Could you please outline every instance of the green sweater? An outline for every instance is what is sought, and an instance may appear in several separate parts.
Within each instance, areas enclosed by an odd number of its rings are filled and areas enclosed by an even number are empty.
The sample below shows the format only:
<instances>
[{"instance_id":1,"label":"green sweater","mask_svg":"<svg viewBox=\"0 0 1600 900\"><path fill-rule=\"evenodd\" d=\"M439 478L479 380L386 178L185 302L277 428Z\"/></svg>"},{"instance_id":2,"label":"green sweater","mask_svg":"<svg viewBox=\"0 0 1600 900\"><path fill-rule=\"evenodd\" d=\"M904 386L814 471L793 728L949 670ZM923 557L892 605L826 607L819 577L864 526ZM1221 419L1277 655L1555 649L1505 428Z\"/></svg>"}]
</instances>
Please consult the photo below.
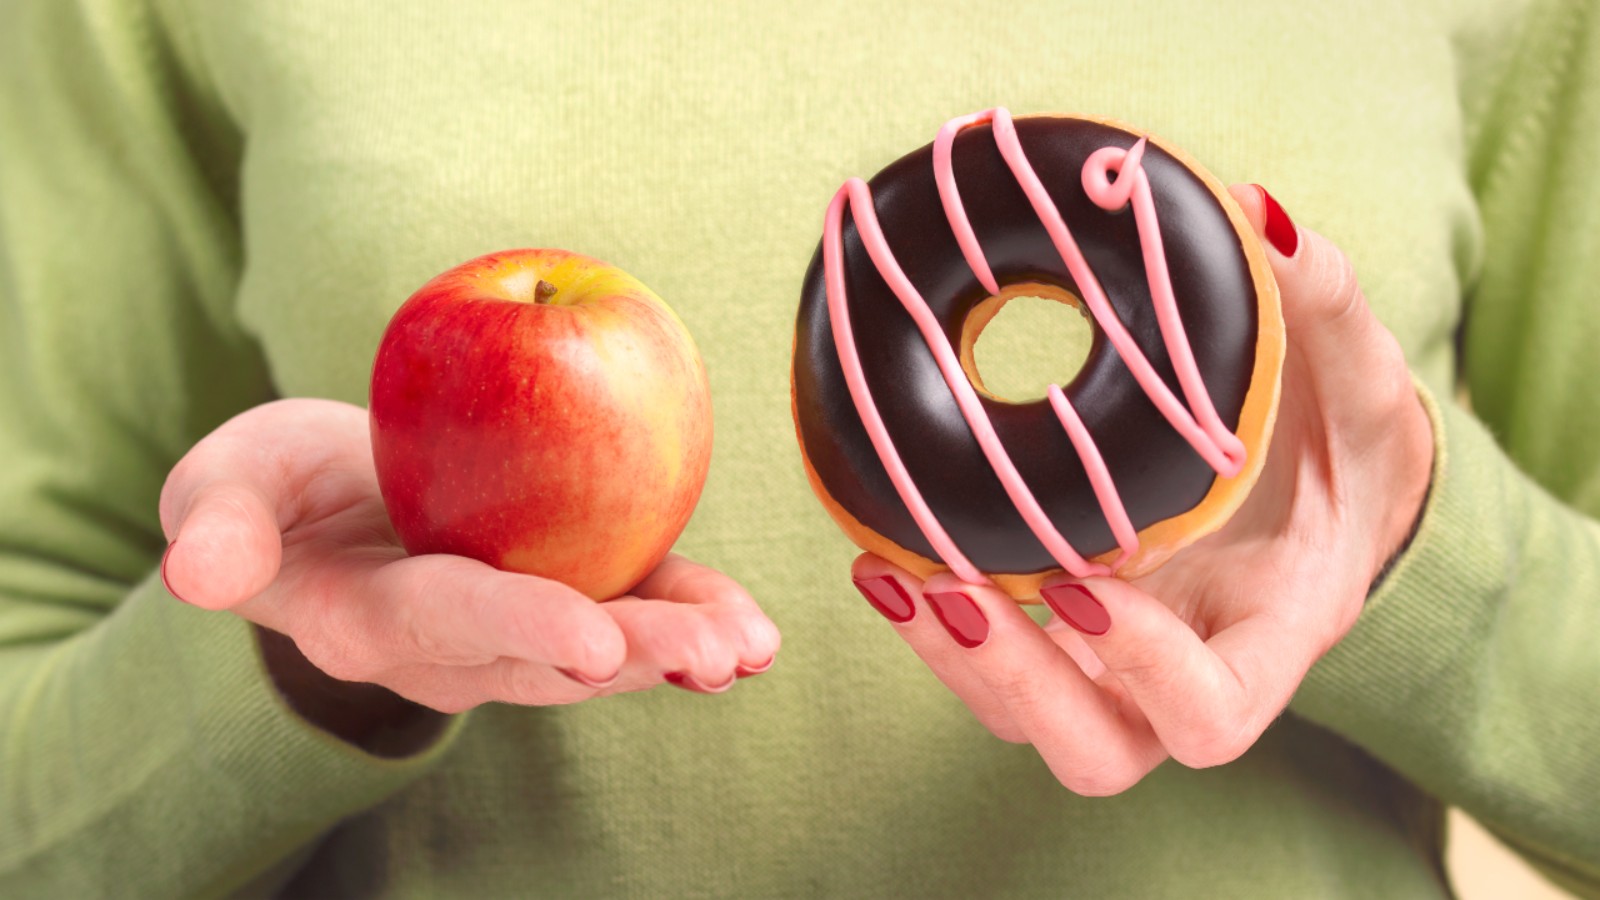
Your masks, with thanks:
<instances>
[{"instance_id":1,"label":"green sweater","mask_svg":"<svg viewBox=\"0 0 1600 900\"><path fill-rule=\"evenodd\" d=\"M1448 893L1440 861L1443 806L1459 804L1565 886L1600 894L1600 329L1600 6L1593 2L1296 2L1003 4L812 0L788 10L747 2L691 13L668 3L188 3L183 0L12 0L0 21L0 895L64 897L252 894L430 896L1434 896ZM1342 245L1428 393L1438 444L1434 487L1416 538L1350 633L1309 675L1288 713L1238 763L1199 772L1170 762L1123 796L1087 800L1062 789L1030 748L992 739L849 587L851 548L807 490L788 409L788 356L800 282L834 189L924 143L948 117L1001 103L1016 112L1085 111L1131 120L1189 150L1225 180L1265 183L1298 220ZM463 716L423 755L379 760L304 723L274 693L245 621L180 605L160 588L157 494L172 463L226 416L279 395L364 400L371 359L387 317L427 276L478 253L510 246L561 246L613 261L657 289L695 332L711 372L718 436L709 486L679 549L746 583L786 635L776 668L716 698L666 688L559 708L487 707Z\"/></svg>"}]
</instances>

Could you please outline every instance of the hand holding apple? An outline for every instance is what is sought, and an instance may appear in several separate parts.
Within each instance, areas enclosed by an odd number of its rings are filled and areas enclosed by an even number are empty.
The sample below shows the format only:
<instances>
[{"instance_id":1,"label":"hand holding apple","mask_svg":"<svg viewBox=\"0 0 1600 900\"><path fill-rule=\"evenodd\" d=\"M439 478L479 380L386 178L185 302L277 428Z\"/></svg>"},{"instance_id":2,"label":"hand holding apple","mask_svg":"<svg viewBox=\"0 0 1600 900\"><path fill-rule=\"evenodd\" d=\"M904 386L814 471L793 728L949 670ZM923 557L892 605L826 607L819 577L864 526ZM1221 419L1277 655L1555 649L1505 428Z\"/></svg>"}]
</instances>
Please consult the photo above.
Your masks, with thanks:
<instances>
[{"instance_id":1,"label":"hand holding apple","mask_svg":"<svg viewBox=\"0 0 1600 900\"><path fill-rule=\"evenodd\" d=\"M490 701L532 705L570 703L602 695L647 689L666 681L694 690L718 690L771 664L780 635L743 588L724 574L670 555L626 596L600 604L556 580L497 570L477 560L442 554L408 557L392 530L378 490L364 408L319 399L287 399L255 407L226 422L191 449L170 473L160 500L162 525L171 542L161 571L171 593L196 607L228 611L291 639L317 672L320 684L267 656L268 669L291 703L318 726L355 740L345 729L381 706L367 681L435 710L454 713Z\"/></svg>"},{"instance_id":2,"label":"hand holding apple","mask_svg":"<svg viewBox=\"0 0 1600 900\"><path fill-rule=\"evenodd\" d=\"M429 281L398 310L385 333L375 361L370 398L372 444L381 491L401 541L412 554L447 553L472 557L500 568L555 579L599 601L612 598L632 587L662 560L689 519L706 477L711 445L711 405L704 367L689 333L666 305L638 280L595 259L559 250L515 250L480 256Z\"/></svg>"},{"instance_id":3,"label":"hand holding apple","mask_svg":"<svg viewBox=\"0 0 1600 900\"><path fill-rule=\"evenodd\" d=\"M428 715L398 697L447 714L492 701L532 705L559 704L666 683L712 694L770 666L780 641L777 629L732 578L667 552L693 509L706 473L710 444L710 406L703 366L681 322L636 280L587 258L555 251L516 251L475 260L430 282L396 314L375 367L372 411L327 400L288 399L253 408L225 423L191 449L170 473L161 497L161 519L171 541L161 572L170 593L198 607L230 611L261 627L264 664L289 703L313 723L356 743Z\"/></svg>"}]
</instances>

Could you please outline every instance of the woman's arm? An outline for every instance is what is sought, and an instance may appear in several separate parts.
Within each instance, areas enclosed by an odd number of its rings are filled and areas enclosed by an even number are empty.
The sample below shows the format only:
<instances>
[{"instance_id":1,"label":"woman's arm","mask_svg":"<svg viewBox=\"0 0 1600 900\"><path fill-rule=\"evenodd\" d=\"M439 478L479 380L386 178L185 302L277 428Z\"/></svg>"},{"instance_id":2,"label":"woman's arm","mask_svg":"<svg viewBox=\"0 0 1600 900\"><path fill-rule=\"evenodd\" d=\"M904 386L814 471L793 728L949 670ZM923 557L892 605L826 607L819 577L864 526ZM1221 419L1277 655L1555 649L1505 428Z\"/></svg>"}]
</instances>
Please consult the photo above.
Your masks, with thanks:
<instances>
[{"instance_id":1,"label":"woman's arm","mask_svg":"<svg viewBox=\"0 0 1600 900\"><path fill-rule=\"evenodd\" d=\"M1338 732L1429 792L1475 815L1559 883L1588 894L1600 887L1600 530L1600 178L1600 8L1585 0L1535 5L1517 29L1484 21L1490 53L1465 56L1462 75L1470 107L1468 136L1484 231L1465 335L1463 369L1482 423L1453 400L1413 384L1398 345L1367 309L1353 272L1330 242L1303 228L1269 254L1282 289L1289 348L1277 429L1260 483L1229 524L1140 581L1058 578L1042 588L1058 617L1042 630L1000 592L938 575L924 583L870 555L856 561L856 583L919 655L996 736L1033 745L1066 787L1087 794L1120 793L1169 756L1195 768L1225 763L1244 753L1284 707ZM1259 232L1272 214L1252 191L1234 192Z\"/></svg>"},{"instance_id":2,"label":"woman's arm","mask_svg":"<svg viewBox=\"0 0 1600 900\"><path fill-rule=\"evenodd\" d=\"M164 591L155 567L164 543L155 512L164 476L189 447L233 413L271 397L266 366L230 313L240 261L234 176L242 143L199 73L203 64L161 14L132 0L39 1L0 7L0 296L0 771L0 894L11 896L169 896L218 893L250 880L348 814L368 807L428 770L446 744L404 759L380 759L307 724L287 706L266 676L250 623L179 604Z\"/></svg>"},{"instance_id":3,"label":"woman's arm","mask_svg":"<svg viewBox=\"0 0 1600 900\"><path fill-rule=\"evenodd\" d=\"M1484 27L1462 53L1471 173L1481 215L1483 249L1464 324L1461 366L1473 413L1444 395L1432 400L1438 444L1433 492L1414 543L1376 593L1354 629L1310 674L1293 703L1294 711L1343 733L1429 791L1471 813L1556 881L1580 893L1600 891L1600 578L1600 259L1600 5L1584 0L1534 4L1515 27Z\"/></svg>"},{"instance_id":4,"label":"woman's arm","mask_svg":"<svg viewBox=\"0 0 1600 900\"><path fill-rule=\"evenodd\" d=\"M0 660L0 894L66 896L218 894L278 874L338 820L368 808L428 770L461 725L443 716L491 701L546 706L665 684L716 694L771 664L780 636L746 591L726 576L671 554L627 595L600 605L565 585L446 554L408 557L395 537L378 491L365 409L311 397L262 402L270 390L264 364L231 315L239 246L231 177L240 144L189 62L197 60L159 17L98 0L82 11L45 1L8 11L0 72L0 132L27 136L0 146L0 315L16 325L0 378Z\"/></svg>"}]
</instances>

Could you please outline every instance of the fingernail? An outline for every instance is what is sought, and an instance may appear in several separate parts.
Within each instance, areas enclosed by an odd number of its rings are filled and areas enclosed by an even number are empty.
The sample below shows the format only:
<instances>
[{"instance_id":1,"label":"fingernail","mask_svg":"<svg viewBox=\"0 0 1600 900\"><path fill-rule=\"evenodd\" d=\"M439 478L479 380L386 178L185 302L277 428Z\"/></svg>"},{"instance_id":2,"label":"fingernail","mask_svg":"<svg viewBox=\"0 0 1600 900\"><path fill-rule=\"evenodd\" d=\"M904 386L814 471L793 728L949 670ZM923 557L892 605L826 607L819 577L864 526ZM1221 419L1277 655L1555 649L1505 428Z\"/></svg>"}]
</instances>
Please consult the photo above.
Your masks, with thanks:
<instances>
[{"instance_id":1,"label":"fingernail","mask_svg":"<svg viewBox=\"0 0 1600 900\"><path fill-rule=\"evenodd\" d=\"M770 669L775 663L775 657L769 657L763 664L749 667L741 665L737 666L735 671L737 679L760 674Z\"/></svg>"},{"instance_id":2,"label":"fingernail","mask_svg":"<svg viewBox=\"0 0 1600 900\"><path fill-rule=\"evenodd\" d=\"M188 602L174 591L167 576L167 563L176 541L170 543L163 554L160 565L160 576L164 587L170 595L179 600L186 603Z\"/></svg>"},{"instance_id":3,"label":"fingernail","mask_svg":"<svg viewBox=\"0 0 1600 900\"><path fill-rule=\"evenodd\" d=\"M677 687L694 692L705 694L718 694L729 690L737 680L737 676L731 677L722 685L714 686L705 686L686 673L680 672L669 672L664 675L664 679L669 683Z\"/></svg>"},{"instance_id":4,"label":"fingernail","mask_svg":"<svg viewBox=\"0 0 1600 900\"><path fill-rule=\"evenodd\" d=\"M1291 219L1275 198L1260 184L1254 185L1261 193L1265 210L1265 235L1270 243L1285 257L1293 257L1298 247L1298 232Z\"/></svg>"},{"instance_id":5,"label":"fingernail","mask_svg":"<svg viewBox=\"0 0 1600 900\"><path fill-rule=\"evenodd\" d=\"M943 626L960 645L968 649L972 649L982 645L986 640L990 630L989 623L974 601L964 593L956 592L924 593L924 597Z\"/></svg>"},{"instance_id":6,"label":"fingernail","mask_svg":"<svg viewBox=\"0 0 1600 900\"><path fill-rule=\"evenodd\" d=\"M903 624L912 620L915 614L915 607L910 597L894 578L887 576L878 576L864 579L852 579L855 585L865 598L877 611L896 624Z\"/></svg>"},{"instance_id":7,"label":"fingernail","mask_svg":"<svg viewBox=\"0 0 1600 900\"><path fill-rule=\"evenodd\" d=\"M1041 591L1043 598L1052 611L1062 620L1080 632L1094 636L1104 635L1112 625L1109 614L1086 587L1078 584L1067 583L1045 587Z\"/></svg>"},{"instance_id":8,"label":"fingernail","mask_svg":"<svg viewBox=\"0 0 1600 900\"><path fill-rule=\"evenodd\" d=\"M597 689L603 689L609 687L615 683L620 675L620 670L607 679L601 680L592 679L572 669L558 667L557 671L571 680L590 688Z\"/></svg>"}]
</instances>

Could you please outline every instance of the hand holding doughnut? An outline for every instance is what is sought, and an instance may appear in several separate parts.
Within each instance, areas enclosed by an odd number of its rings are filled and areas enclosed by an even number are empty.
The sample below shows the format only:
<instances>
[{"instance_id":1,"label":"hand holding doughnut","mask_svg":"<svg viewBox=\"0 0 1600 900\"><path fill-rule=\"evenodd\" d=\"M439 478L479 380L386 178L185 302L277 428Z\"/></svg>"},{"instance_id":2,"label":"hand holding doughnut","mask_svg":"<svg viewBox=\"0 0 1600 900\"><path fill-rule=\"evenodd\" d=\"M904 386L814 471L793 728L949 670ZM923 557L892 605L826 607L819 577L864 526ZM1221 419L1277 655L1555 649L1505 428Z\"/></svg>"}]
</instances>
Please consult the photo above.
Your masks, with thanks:
<instances>
[{"instance_id":1,"label":"hand holding doughnut","mask_svg":"<svg viewBox=\"0 0 1600 900\"><path fill-rule=\"evenodd\" d=\"M1419 514L1431 472L1432 434L1397 342L1369 311L1346 257L1324 238L1293 225L1264 191L1251 185L1230 189L1256 231L1277 249L1267 252L1280 288L1288 339L1281 411L1260 482L1229 522L1152 573L1131 583L1113 578L1054 576L1041 585L1055 616L1042 630L1004 592L939 573L926 581L869 553L858 558L852 573L858 587L938 676L997 737L1033 745L1065 786L1084 795L1106 795L1126 790L1169 756L1194 768L1227 763L1244 753L1283 709L1313 663L1352 628L1376 574L1403 545Z\"/></svg>"},{"instance_id":2,"label":"hand holding doughnut","mask_svg":"<svg viewBox=\"0 0 1600 900\"><path fill-rule=\"evenodd\" d=\"M378 491L365 409L328 400L289 399L258 406L231 419L198 443L171 471L161 497L161 520L171 543L161 570L170 592L196 607L228 611L291 639L324 682L308 692L321 697L349 682L374 683L436 711L454 713L491 701L528 705L561 704L668 683L708 693L727 689L738 675L766 669L779 645L779 633L743 588L729 577L676 555L670 556L629 595L600 604L556 581L497 570L472 559L446 555L407 556L394 535ZM303 681L308 667L272 671L287 695L286 676ZM330 710L331 722L360 709ZM285 659L274 649L267 662Z\"/></svg>"}]
</instances>

